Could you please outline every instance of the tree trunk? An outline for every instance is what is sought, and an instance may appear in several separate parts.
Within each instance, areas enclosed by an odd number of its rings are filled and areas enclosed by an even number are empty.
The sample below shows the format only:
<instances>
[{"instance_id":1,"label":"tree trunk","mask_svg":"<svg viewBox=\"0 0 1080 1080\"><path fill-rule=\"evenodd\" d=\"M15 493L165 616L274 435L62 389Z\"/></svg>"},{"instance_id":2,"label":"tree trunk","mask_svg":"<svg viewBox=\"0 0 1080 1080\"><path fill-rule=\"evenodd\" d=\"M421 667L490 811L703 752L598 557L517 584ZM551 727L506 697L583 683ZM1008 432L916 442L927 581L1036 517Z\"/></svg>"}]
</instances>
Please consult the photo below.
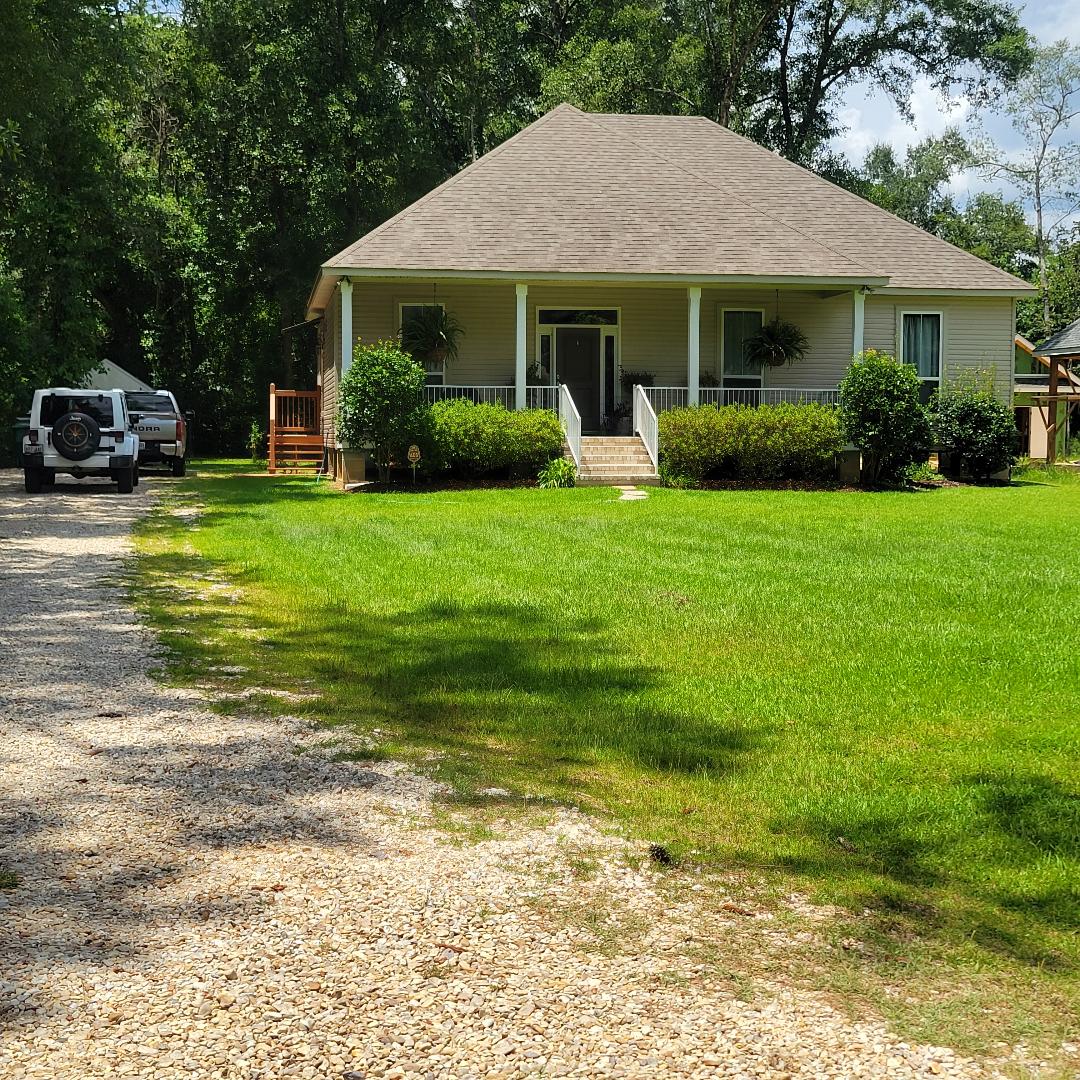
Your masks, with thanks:
<instances>
[{"instance_id":1,"label":"tree trunk","mask_svg":"<svg viewBox=\"0 0 1080 1080\"><path fill-rule=\"evenodd\" d=\"M1041 295L1044 324L1044 334L1048 335L1051 331L1052 325L1048 285L1047 258L1047 239L1045 235L1042 190L1040 170L1037 166L1034 175L1034 201L1036 216L1036 236L1039 284Z\"/></svg>"}]
</instances>

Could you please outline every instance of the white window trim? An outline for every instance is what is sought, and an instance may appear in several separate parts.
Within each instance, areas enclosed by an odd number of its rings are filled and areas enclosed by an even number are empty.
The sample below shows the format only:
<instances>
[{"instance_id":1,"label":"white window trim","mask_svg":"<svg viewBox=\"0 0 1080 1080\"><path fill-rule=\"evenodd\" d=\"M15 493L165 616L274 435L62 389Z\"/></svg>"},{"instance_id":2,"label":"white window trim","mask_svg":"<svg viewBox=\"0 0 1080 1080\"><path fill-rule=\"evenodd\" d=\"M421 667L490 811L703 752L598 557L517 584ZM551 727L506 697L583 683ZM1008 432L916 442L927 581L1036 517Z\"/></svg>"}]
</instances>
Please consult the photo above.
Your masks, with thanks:
<instances>
[{"instance_id":1,"label":"white window trim","mask_svg":"<svg viewBox=\"0 0 1080 1080\"><path fill-rule=\"evenodd\" d=\"M606 400L606 388L604 375L605 353L604 339L608 336L615 338L615 387L616 405L621 401L621 348L622 308L616 305L575 305L548 303L535 303L533 317L535 329L533 364L538 363L540 355L540 340L543 334L549 333L551 337L551 371L552 385L559 385L556 329L576 329L592 327L600 331L599 366L598 375L600 382L600 406L601 418L611 411ZM540 323L540 310L616 311L616 324Z\"/></svg>"},{"instance_id":2,"label":"white window trim","mask_svg":"<svg viewBox=\"0 0 1080 1080\"><path fill-rule=\"evenodd\" d=\"M936 377L919 375L920 382L935 383L940 387L943 381L945 365L945 315L942 309L905 309L898 310L897 321L897 349L899 362L909 364L904 355L904 318L908 315L926 316L930 315L937 316L939 320L939 342L938 373Z\"/></svg>"},{"instance_id":3,"label":"white window trim","mask_svg":"<svg viewBox=\"0 0 1080 1080\"><path fill-rule=\"evenodd\" d=\"M438 307L445 312L446 308L445 302L435 301L430 300L406 300L397 302L397 317L395 334L399 335L403 324L403 308L407 306L434 307Z\"/></svg>"},{"instance_id":4,"label":"white window trim","mask_svg":"<svg viewBox=\"0 0 1080 1080\"><path fill-rule=\"evenodd\" d=\"M761 313L763 326L766 321L766 308L752 305L730 305L718 307L717 332L717 347L719 354L719 379L721 387L724 387L725 373L724 336L724 319L727 312L747 312L752 311ZM766 366L763 364L759 384L761 388L765 388L765 378ZM732 376L740 378L748 378L751 376Z\"/></svg>"}]
</instances>

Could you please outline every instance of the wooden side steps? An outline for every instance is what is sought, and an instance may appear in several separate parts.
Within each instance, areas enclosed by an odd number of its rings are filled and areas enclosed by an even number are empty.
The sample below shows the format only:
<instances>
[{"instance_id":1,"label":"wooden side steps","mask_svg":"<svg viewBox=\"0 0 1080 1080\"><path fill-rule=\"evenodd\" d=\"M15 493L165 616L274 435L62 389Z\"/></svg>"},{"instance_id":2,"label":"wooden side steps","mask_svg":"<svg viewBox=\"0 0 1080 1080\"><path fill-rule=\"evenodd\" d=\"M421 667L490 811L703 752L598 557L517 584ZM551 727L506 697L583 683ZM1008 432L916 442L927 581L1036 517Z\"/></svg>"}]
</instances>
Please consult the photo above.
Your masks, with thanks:
<instances>
[{"instance_id":1,"label":"wooden side steps","mask_svg":"<svg viewBox=\"0 0 1080 1080\"><path fill-rule=\"evenodd\" d=\"M272 474L279 472L311 472L320 470L324 459L324 443L320 428L320 391L283 391L270 384L270 429L268 437L268 472Z\"/></svg>"}]
</instances>

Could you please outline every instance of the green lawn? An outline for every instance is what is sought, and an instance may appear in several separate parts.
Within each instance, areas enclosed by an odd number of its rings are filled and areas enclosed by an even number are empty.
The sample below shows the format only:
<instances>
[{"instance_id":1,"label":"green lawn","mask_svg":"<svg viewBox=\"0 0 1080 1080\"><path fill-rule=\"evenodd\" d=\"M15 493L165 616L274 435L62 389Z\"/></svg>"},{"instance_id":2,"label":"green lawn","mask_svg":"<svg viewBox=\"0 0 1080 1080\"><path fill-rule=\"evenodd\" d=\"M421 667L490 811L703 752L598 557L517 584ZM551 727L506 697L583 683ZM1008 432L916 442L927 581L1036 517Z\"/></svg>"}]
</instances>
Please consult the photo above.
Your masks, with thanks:
<instances>
[{"instance_id":1,"label":"green lawn","mask_svg":"<svg viewBox=\"0 0 1080 1080\"><path fill-rule=\"evenodd\" d=\"M219 574L242 588L239 601L212 602L148 587L141 594L176 652L179 677L205 678L209 664L244 664L252 685L313 684L324 696L311 710L327 722L386 732L383 750L415 760L439 754L432 768L465 791L490 784L552 797L609 815L633 836L666 843L686 867L702 863L785 892L794 887L853 912L844 929L864 942L865 971L821 972L826 985L853 984L925 1038L943 1038L914 983L954 997L950 1036L974 1046L1022 1036L1047 1047L1077 1034L1080 903L1080 640L1074 576L1080 571L1080 482L1030 478L1009 488L951 488L913 493L651 491L647 501L619 502L610 489L514 490L342 496L308 479L239 479L220 466L185 484L143 530L143 581L149 586L189 574ZM206 508L195 527L166 511L187 493ZM907 1011L888 987L901 984L914 1003Z\"/></svg>"}]
</instances>

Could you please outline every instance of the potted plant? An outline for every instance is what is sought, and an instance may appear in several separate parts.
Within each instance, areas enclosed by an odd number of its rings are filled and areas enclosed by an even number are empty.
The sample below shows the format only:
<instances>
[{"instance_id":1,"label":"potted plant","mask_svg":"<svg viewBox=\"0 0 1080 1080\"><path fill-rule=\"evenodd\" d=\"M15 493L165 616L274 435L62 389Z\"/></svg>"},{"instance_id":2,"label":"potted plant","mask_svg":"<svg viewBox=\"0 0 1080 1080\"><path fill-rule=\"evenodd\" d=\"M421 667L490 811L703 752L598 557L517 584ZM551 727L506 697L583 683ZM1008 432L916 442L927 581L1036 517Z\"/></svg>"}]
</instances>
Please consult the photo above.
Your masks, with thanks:
<instances>
[{"instance_id":1,"label":"potted plant","mask_svg":"<svg viewBox=\"0 0 1080 1080\"><path fill-rule=\"evenodd\" d=\"M602 432L607 435L619 435L628 433L629 421L632 415L632 407L627 403L623 402L614 406L601 420Z\"/></svg>"},{"instance_id":2,"label":"potted plant","mask_svg":"<svg viewBox=\"0 0 1080 1080\"><path fill-rule=\"evenodd\" d=\"M768 367L778 367L803 360L809 347L809 340L797 325L777 317L763 325L760 330L749 338L745 345L745 355L748 362Z\"/></svg>"},{"instance_id":3,"label":"potted plant","mask_svg":"<svg viewBox=\"0 0 1080 1080\"><path fill-rule=\"evenodd\" d=\"M459 343L464 331L456 317L440 305L428 305L420 308L400 329L401 347L416 360L429 369L441 367L447 361L453 362L457 358Z\"/></svg>"},{"instance_id":4,"label":"potted plant","mask_svg":"<svg viewBox=\"0 0 1080 1080\"><path fill-rule=\"evenodd\" d=\"M654 385L655 379L654 373L644 370L637 371L629 370L622 370L620 377L620 383L623 389L628 395L632 393L635 385L641 385L645 387L650 387Z\"/></svg>"}]
</instances>

